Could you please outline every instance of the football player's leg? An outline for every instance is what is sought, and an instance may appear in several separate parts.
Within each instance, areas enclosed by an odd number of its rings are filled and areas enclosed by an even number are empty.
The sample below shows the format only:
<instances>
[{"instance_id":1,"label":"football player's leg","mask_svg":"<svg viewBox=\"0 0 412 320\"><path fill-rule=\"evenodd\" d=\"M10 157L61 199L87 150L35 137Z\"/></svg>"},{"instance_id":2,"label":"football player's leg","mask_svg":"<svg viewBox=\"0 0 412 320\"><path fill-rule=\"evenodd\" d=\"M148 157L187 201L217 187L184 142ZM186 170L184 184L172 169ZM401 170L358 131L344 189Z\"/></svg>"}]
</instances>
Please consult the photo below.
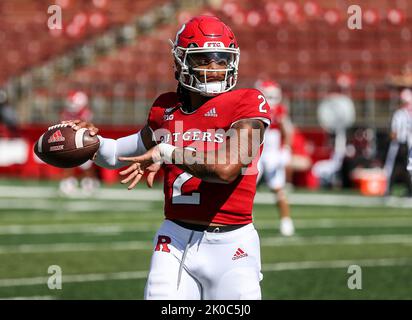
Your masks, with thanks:
<instances>
[{"instance_id":1,"label":"football player's leg","mask_svg":"<svg viewBox=\"0 0 412 320\"><path fill-rule=\"evenodd\" d=\"M158 231L154 239L154 251L152 256L150 268L145 290L145 299L201 299L201 286L188 272L185 265L181 263L181 261L190 233L189 231L185 232L181 228L170 221L166 220Z\"/></svg>"},{"instance_id":2,"label":"football player's leg","mask_svg":"<svg viewBox=\"0 0 412 320\"><path fill-rule=\"evenodd\" d=\"M144 296L144 300L197 300L201 299L201 289L200 284L183 268L180 272L180 261L171 254L169 254L162 252L155 252L152 257L150 269L145 289ZM181 275L179 280L179 270Z\"/></svg>"},{"instance_id":3,"label":"football player's leg","mask_svg":"<svg viewBox=\"0 0 412 320\"><path fill-rule=\"evenodd\" d=\"M69 196L77 192L78 186L78 181L76 177L75 176L75 171L72 167L67 169L63 170L63 178L60 182L59 185L59 189L62 195Z\"/></svg>"},{"instance_id":4,"label":"football player's leg","mask_svg":"<svg viewBox=\"0 0 412 320\"><path fill-rule=\"evenodd\" d=\"M272 150L266 150L263 155L262 153L261 163L264 179L266 183L269 188L273 189L271 185L276 173L277 167L279 166L277 158L278 154L277 150L270 149Z\"/></svg>"},{"instance_id":5,"label":"football player's leg","mask_svg":"<svg viewBox=\"0 0 412 320\"><path fill-rule=\"evenodd\" d=\"M255 266L241 266L243 267L233 268L227 271L221 278L219 286L217 287L216 294L212 299L217 300L262 300L260 282L262 278L260 272L257 271Z\"/></svg>"},{"instance_id":6,"label":"football player's leg","mask_svg":"<svg viewBox=\"0 0 412 320\"><path fill-rule=\"evenodd\" d=\"M210 278L203 282L204 284L203 290L205 299L210 299L217 300L221 299L234 300L261 300L261 293L260 282L264 276L261 273L260 250L259 238L257 233L252 224L234 231L218 234L207 234L210 243L202 243L200 247L204 251L202 256L205 254L218 260L220 264L209 265L208 274Z\"/></svg>"},{"instance_id":7,"label":"football player's leg","mask_svg":"<svg viewBox=\"0 0 412 320\"><path fill-rule=\"evenodd\" d=\"M80 182L80 185L82 189L86 194L90 194L100 187L100 181L98 180L95 167L93 165L93 161L89 160L88 161L78 167L82 170L82 178Z\"/></svg>"},{"instance_id":8,"label":"football player's leg","mask_svg":"<svg viewBox=\"0 0 412 320\"><path fill-rule=\"evenodd\" d=\"M286 176L285 167L279 166L275 167L271 167L267 174L267 180L268 186L271 190L276 191L284 188L286 183Z\"/></svg>"},{"instance_id":9,"label":"football player's leg","mask_svg":"<svg viewBox=\"0 0 412 320\"><path fill-rule=\"evenodd\" d=\"M276 195L277 199L277 205L279 210L280 220L280 233L285 236L292 236L295 232L294 223L290 216L290 209L285 189L286 179L286 171L284 167L278 167L269 183L271 188Z\"/></svg>"}]
</instances>

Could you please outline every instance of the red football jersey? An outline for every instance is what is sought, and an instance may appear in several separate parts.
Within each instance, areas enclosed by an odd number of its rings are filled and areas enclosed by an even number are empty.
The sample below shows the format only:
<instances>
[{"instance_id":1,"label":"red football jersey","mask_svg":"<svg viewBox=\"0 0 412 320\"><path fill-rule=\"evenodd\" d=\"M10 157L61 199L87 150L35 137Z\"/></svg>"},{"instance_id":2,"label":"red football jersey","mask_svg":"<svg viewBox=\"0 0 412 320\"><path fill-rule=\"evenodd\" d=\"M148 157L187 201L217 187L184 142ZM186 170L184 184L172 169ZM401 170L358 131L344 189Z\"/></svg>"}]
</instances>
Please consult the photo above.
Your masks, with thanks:
<instances>
[{"instance_id":1,"label":"red football jersey","mask_svg":"<svg viewBox=\"0 0 412 320\"><path fill-rule=\"evenodd\" d=\"M192 113L185 113L181 108L177 93L172 92L163 94L154 102L149 115L148 124L153 131L158 142L164 142L180 147L193 147L197 150L208 151L217 150L226 139L225 134L232 124L239 120L250 118L260 119L269 125L270 121L269 107L262 93L255 89L239 89L213 97ZM257 170L249 170L249 174L240 176L233 182L229 184L223 184L206 182L189 174L172 164L164 164L164 172L165 216L169 219L182 219L200 221L207 221L222 224L243 224L252 222L252 210L256 187ZM257 159L254 160L252 165L256 166ZM252 167L250 163L248 170Z\"/></svg>"}]
</instances>

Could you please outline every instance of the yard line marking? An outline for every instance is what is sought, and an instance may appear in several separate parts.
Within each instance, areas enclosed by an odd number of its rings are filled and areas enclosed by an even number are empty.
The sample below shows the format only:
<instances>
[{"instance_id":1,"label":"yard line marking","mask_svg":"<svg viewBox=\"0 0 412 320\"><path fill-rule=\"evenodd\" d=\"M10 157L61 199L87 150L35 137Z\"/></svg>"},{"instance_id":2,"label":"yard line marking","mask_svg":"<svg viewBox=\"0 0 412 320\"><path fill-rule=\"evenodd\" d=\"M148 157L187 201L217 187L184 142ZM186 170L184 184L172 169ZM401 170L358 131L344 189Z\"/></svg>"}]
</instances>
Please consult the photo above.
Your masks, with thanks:
<instances>
[{"instance_id":1,"label":"yard line marking","mask_svg":"<svg viewBox=\"0 0 412 320\"><path fill-rule=\"evenodd\" d=\"M57 187L45 187L40 185L35 187L23 186L0 186L0 198L31 198L50 199L54 200L59 199L66 199L97 200L121 200L140 201L138 200L147 201L163 201L163 191L159 189L144 190L140 189L133 192L127 192L127 189L102 188L103 189L96 190L95 194L89 196L85 194L80 190L69 197L61 197Z\"/></svg>"},{"instance_id":2,"label":"yard line marking","mask_svg":"<svg viewBox=\"0 0 412 320\"><path fill-rule=\"evenodd\" d=\"M321 245L353 245L376 244L391 244L395 243L406 244L412 244L412 236L391 234L389 235L376 235L354 236L306 236L308 237L294 236L289 238L280 236L276 237L265 237L260 240L261 247L294 246ZM81 242L75 243L71 242L65 243L41 244L2 245L0 245L0 254L6 254L17 253L24 254L52 252L79 252L116 250L120 251L125 250L152 250L153 244L149 241L119 241L115 242Z\"/></svg>"},{"instance_id":3,"label":"yard line marking","mask_svg":"<svg viewBox=\"0 0 412 320\"><path fill-rule=\"evenodd\" d=\"M22 201L23 197L19 199L0 199L0 209L5 209L28 210L39 210L56 211L57 208L48 200L40 199L33 199L29 201L31 202L26 201Z\"/></svg>"},{"instance_id":4,"label":"yard line marking","mask_svg":"<svg viewBox=\"0 0 412 320\"><path fill-rule=\"evenodd\" d=\"M106 273L83 274L73 275L62 275L62 284L67 283L73 283L90 282L99 281L118 280L139 279L143 279L147 277L148 271L132 271L130 272ZM31 278L0 279L0 287L28 286L33 285L47 285L48 277L33 277Z\"/></svg>"},{"instance_id":5,"label":"yard line marking","mask_svg":"<svg viewBox=\"0 0 412 320\"><path fill-rule=\"evenodd\" d=\"M371 267L394 266L408 266L412 265L412 259L402 258L390 258L386 259L363 259L359 260L355 259L351 260L317 261L287 262L270 264L266 264L262 265L262 272L279 271L296 270L334 268L347 268L351 265L355 264L364 267Z\"/></svg>"},{"instance_id":6,"label":"yard line marking","mask_svg":"<svg viewBox=\"0 0 412 320\"><path fill-rule=\"evenodd\" d=\"M111 210L122 211L130 211L137 212L148 211L154 208L150 202L140 202L137 208L136 203L129 203L115 202L117 203L97 202L83 201L81 202L69 202L63 205L63 210L79 212L98 211L107 211Z\"/></svg>"},{"instance_id":7,"label":"yard line marking","mask_svg":"<svg viewBox=\"0 0 412 320\"><path fill-rule=\"evenodd\" d=\"M412 244L412 237L408 235L390 234L384 235L367 235L359 236L361 235L345 236L310 236L304 237L300 236L286 237L270 237L262 238L260 241L261 246L269 246L302 245L337 245L344 244L353 245L376 244L390 244L395 243Z\"/></svg>"},{"instance_id":8,"label":"yard line marking","mask_svg":"<svg viewBox=\"0 0 412 320\"><path fill-rule=\"evenodd\" d=\"M0 296L0 300L55 300L56 298L52 296L29 296L25 297L15 297L1 298Z\"/></svg>"},{"instance_id":9,"label":"yard line marking","mask_svg":"<svg viewBox=\"0 0 412 320\"><path fill-rule=\"evenodd\" d=\"M412 199L395 197L369 197L358 195L344 195L311 193L299 193L295 192L289 194L289 202L293 205L335 206L356 207L381 207L404 208L412 208ZM134 192L128 192L124 189L103 188L96 191L94 195L90 197L84 194L80 191L74 194L70 199L122 200L162 202L164 199L162 190L150 189L151 190L139 189ZM0 198L31 198L54 199L59 199L57 187L50 187L38 186L34 187L28 186L0 186ZM262 204L274 204L273 195L269 192L258 192L255 197L255 203Z\"/></svg>"},{"instance_id":10,"label":"yard line marking","mask_svg":"<svg viewBox=\"0 0 412 320\"><path fill-rule=\"evenodd\" d=\"M95 224L75 224L33 225L18 225L0 226L0 235L25 235L32 234L30 235L41 234L70 234L74 233L97 234L119 234L123 232L139 232L154 231L160 226L158 225L144 223L140 223L135 225L117 225L109 224L111 225Z\"/></svg>"},{"instance_id":11,"label":"yard line marking","mask_svg":"<svg viewBox=\"0 0 412 320\"><path fill-rule=\"evenodd\" d=\"M108 251L112 250L116 251L129 250L152 250L152 242L146 241L118 241L120 242L100 243L95 242L87 243L84 242L80 243L66 243L44 244L33 244L11 245L4 245L0 246L0 254L19 253L33 253L56 252L78 252L101 251Z\"/></svg>"},{"instance_id":12,"label":"yard line marking","mask_svg":"<svg viewBox=\"0 0 412 320\"><path fill-rule=\"evenodd\" d=\"M349 265L356 264L362 267L402 266L408 266L412 265L412 259L398 258L385 258L381 259L358 259L348 260L316 261L290 262L282 262L270 264L262 264L262 272L271 272L293 270L298 270L338 268L347 268ZM62 275L62 283L74 283L102 281L117 280L146 279L149 271L131 271L127 272L105 273L66 275ZM27 278L22 278L0 279L0 287L30 286L33 285L46 285L49 277L29 277Z\"/></svg>"},{"instance_id":13,"label":"yard line marking","mask_svg":"<svg viewBox=\"0 0 412 320\"><path fill-rule=\"evenodd\" d=\"M94 224L86 223L69 224L65 223L57 224L19 225L8 225L0 226L0 235L14 235L57 234L71 234L75 233L96 234L120 234L124 232L153 232L158 229L162 221L150 223L120 224L106 224L98 223ZM318 219L311 221L304 219L294 219L295 225L297 229L324 229L335 228L339 229L344 228L394 228L392 227L405 228L412 227L412 219L398 218L399 219L378 218L374 219ZM259 221L254 223L255 227L259 230L269 230L278 228L279 224L278 219L259 219Z\"/></svg>"},{"instance_id":14,"label":"yard line marking","mask_svg":"<svg viewBox=\"0 0 412 320\"><path fill-rule=\"evenodd\" d=\"M128 203L120 202L98 202L94 200L75 202L74 201L68 202L62 202L56 203L49 200L33 199L29 201L22 201L22 199L0 199L0 209L12 209L29 210L58 211L84 212L93 211L105 211L116 210L137 212L148 211L152 209L153 205L149 202L140 202L137 207L135 202Z\"/></svg>"},{"instance_id":15,"label":"yard line marking","mask_svg":"<svg viewBox=\"0 0 412 320\"><path fill-rule=\"evenodd\" d=\"M315 228L313 229L344 228L354 228L377 227L381 228L398 227L412 227L412 218L405 218L364 218L342 219L337 218L335 219L315 219L311 220L305 219L293 219L296 229L308 229ZM272 219L259 219L254 224L257 229L272 229L279 226L279 220L276 218Z\"/></svg>"}]
</instances>

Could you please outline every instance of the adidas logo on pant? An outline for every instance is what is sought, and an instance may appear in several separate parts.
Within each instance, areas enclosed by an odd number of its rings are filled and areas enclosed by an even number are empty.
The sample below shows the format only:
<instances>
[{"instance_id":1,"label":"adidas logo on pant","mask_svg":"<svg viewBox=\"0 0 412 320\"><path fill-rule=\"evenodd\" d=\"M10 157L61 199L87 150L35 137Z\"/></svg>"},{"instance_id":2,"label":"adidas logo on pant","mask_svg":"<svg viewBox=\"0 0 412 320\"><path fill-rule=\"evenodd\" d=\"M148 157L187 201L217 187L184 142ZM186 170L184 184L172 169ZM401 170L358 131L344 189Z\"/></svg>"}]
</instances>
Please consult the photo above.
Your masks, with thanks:
<instances>
[{"instance_id":1,"label":"adidas logo on pant","mask_svg":"<svg viewBox=\"0 0 412 320\"><path fill-rule=\"evenodd\" d=\"M232 259L233 260L239 259L245 257L246 257L249 255L242 250L243 249L238 248Z\"/></svg>"}]
</instances>

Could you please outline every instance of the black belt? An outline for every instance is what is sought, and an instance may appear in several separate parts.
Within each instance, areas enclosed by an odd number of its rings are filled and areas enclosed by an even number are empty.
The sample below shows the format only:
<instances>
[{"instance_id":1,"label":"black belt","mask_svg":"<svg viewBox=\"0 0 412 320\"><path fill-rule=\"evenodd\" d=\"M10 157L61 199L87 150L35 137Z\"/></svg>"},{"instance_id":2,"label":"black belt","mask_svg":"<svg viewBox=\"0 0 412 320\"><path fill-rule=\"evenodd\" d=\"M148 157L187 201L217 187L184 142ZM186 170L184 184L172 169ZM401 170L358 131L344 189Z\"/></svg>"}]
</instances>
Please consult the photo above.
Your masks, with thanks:
<instances>
[{"instance_id":1,"label":"black belt","mask_svg":"<svg viewBox=\"0 0 412 320\"><path fill-rule=\"evenodd\" d=\"M227 225L219 226L213 226L203 225L188 223L177 220L170 220L173 222L184 228L196 231L204 231L216 233L221 233L236 230L248 224Z\"/></svg>"}]
</instances>

